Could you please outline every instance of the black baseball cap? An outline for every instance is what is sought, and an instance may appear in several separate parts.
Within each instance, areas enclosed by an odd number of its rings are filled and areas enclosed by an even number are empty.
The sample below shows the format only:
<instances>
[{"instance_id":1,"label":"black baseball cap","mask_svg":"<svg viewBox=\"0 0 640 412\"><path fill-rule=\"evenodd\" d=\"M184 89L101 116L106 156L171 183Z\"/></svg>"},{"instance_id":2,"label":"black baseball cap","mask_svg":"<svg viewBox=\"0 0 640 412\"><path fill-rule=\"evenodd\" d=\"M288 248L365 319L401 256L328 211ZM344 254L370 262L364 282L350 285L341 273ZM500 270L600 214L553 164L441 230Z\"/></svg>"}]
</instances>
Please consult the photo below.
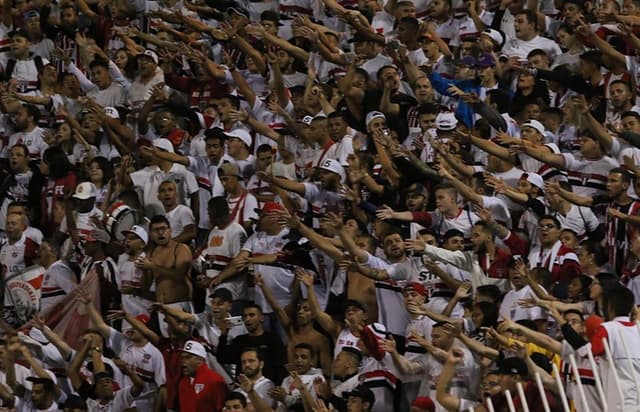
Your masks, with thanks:
<instances>
[{"instance_id":1,"label":"black baseball cap","mask_svg":"<svg viewBox=\"0 0 640 412\"><path fill-rule=\"evenodd\" d=\"M502 360L499 365L497 373L501 375L512 375L527 376L529 372L525 361L519 358L515 357L511 357Z\"/></svg>"},{"instance_id":2,"label":"black baseball cap","mask_svg":"<svg viewBox=\"0 0 640 412\"><path fill-rule=\"evenodd\" d=\"M375 403L375 397L372 391L368 388L362 385L359 385L349 392L343 392L342 397L347 400L349 397L358 397L372 405Z\"/></svg>"}]
</instances>

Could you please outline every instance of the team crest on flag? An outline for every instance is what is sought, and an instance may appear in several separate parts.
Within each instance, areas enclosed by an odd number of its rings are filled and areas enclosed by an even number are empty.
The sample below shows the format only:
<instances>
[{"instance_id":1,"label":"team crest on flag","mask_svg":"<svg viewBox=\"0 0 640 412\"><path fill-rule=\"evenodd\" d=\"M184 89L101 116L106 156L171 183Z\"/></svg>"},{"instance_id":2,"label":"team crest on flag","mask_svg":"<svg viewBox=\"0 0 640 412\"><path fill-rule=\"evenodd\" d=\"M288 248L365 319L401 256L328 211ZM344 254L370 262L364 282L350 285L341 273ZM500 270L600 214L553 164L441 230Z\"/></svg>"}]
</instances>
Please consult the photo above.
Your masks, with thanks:
<instances>
[{"instance_id":1,"label":"team crest on flag","mask_svg":"<svg viewBox=\"0 0 640 412\"><path fill-rule=\"evenodd\" d=\"M203 384L195 384L194 387L195 393L198 394L203 391L205 385Z\"/></svg>"}]
</instances>

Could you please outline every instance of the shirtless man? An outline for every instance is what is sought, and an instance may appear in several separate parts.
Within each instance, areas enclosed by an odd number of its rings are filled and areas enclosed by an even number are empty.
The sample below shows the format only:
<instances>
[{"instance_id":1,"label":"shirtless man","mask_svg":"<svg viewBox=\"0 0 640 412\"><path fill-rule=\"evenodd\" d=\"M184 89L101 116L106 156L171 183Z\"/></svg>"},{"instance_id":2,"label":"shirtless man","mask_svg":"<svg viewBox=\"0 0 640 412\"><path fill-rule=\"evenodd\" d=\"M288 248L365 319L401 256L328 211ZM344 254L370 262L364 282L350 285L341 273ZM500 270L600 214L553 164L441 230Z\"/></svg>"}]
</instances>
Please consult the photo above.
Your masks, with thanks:
<instances>
[{"instance_id":1,"label":"shirtless man","mask_svg":"<svg viewBox=\"0 0 640 412\"><path fill-rule=\"evenodd\" d=\"M191 251L187 245L174 241L171 237L171 230L169 222L165 216L157 215L150 220L149 229L152 245L152 249L149 255L136 260L136 267L140 268L151 273L155 279L156 289L156 300L171 306L178 307L187 312L193 312L191 301L192 297L192 286L189 278L192 256ZM167 327L163 315L159 313L160 328L163 336L168 337Z\"/></svg>"}]
</instances>

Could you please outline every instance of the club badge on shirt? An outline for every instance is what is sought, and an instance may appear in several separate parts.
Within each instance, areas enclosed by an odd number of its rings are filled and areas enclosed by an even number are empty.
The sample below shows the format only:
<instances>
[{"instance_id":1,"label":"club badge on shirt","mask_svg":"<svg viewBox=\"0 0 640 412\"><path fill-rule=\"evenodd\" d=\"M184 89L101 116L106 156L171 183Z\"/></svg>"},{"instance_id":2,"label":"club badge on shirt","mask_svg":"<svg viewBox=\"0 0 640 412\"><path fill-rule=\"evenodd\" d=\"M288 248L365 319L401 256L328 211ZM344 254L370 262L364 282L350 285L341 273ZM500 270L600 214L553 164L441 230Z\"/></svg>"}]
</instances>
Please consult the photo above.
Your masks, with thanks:
<instances>
[{"instance_id":1,"label":"club badge on shirt","mask_svg":"<svg viewBox=\"0 0 640 412\"><path fill-rule=\"evenodd\" d=\"M198 394L204 390L204 384L195 384L194 386L194 390L196 394Z\"/></svg>"}]
</instances>

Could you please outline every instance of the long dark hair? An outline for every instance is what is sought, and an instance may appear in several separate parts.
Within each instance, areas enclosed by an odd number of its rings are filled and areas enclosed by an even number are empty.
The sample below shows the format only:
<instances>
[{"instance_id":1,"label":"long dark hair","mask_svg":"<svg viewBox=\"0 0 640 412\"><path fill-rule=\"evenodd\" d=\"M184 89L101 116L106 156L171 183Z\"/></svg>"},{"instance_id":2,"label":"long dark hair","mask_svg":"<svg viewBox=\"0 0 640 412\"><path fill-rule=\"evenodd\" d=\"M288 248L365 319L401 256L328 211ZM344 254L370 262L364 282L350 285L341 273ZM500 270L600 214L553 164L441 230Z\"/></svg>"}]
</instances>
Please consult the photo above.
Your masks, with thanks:
<instances>
[{"instance_id":1,"label":"long dark hair","mask_svg":"<svg viewBox=\"0 0 640 412\"><path fill-rule=\"evenodd\" d=\"M41 160L46 163L49 169L49 177L53 179L58 179L64 177L74 170L73 165L69 161L67 156L61 147L53 146L46 149Z\"/></svg>"}]
</instances>

